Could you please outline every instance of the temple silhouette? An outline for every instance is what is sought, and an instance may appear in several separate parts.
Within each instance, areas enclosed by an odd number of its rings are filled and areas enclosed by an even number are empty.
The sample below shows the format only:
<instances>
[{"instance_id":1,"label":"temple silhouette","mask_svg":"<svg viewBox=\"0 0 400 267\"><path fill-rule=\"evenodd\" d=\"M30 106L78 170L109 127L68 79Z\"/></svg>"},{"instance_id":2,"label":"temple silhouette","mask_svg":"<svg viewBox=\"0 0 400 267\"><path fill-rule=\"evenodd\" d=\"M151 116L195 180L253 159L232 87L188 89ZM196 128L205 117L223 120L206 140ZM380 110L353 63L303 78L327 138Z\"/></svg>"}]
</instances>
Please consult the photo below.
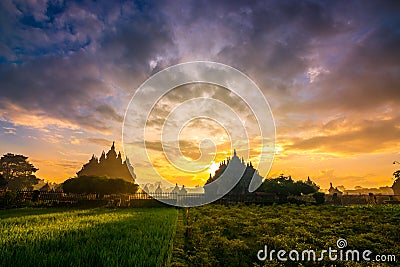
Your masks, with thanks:
<instances>
[{"instance_id":1,"label":"temple silhouette","mask_svg":"<svg viewBox=\"0 0 400 267\"><path fill-rule=\"evenodd\" d=\"M88 163L84 164L81 170L77 172L77 177L86 176L105 176L111 178L119 178L131 182L135 182L136 175L134 175L133 168L130 163L128 158L125 159L125 161L122 159L121 152L116 153L115 148L115 143L114 141L109 151L106 154L103 149L102 156L98 159L93 153L92 157Z\"/></svg>"},{"instance_id":2,"label":"temple silhouette","mask_svg":"<svg viewBox=\"0 0 400 267\"><path fill-rule=\"evenodd\" d=\"M222 175L229 165L231 170L228 174L228 179L232 179L238 173L242 173L242 170L244 170L243 174L238 182L232 189L228 194L237 195L242 195L249 194L249 187L253 178L256 184L261 184L263 178L253 166L251 162L246 163L243 158L239 158L235 149L234 154L232 158L228 158L222 162L220 164L218 169L212 177L210 173L209 178L204 186L206 193L217 194L223 194L223 191L220 192L220 188L212 188L206 186L215 181ZM210 190L215 191L210 193ZM224 185L220 187L224 188Z\"/></svg>"},{"instance_id":3,"label":"temple silhouette","mask_svg":"<svg viewBox=\"0 0 400 267\"><path fill-rule=\"evenodd\" d=\"M344 193L337 188L338 187L333 187L333 185L331 181L330 183L330 189L329 187L328 192L330 195L334 195L334 194L338 195L342 195Z\"/></svg>"}]
</instances>

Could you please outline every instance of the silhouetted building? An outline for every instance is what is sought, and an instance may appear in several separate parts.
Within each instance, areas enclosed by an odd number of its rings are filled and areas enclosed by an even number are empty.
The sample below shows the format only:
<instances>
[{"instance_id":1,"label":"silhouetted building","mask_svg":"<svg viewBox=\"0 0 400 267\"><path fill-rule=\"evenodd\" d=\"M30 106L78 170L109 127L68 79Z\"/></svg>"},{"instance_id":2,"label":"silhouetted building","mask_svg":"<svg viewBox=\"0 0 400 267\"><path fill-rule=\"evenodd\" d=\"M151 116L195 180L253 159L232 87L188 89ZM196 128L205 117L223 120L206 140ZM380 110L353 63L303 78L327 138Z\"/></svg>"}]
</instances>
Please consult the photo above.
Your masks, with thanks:
<instances>
[{"instance_id":1,"label":"silhouetted building","mask_svg":"<svg viewBox=\"0 0 400 267\"><path fill-rule=\"evenodd\" d=\"M172 191L170 192L172 193L179 194L180 193L180 189L177 183L176 184L176 185Z\"/></svg>"},{"instance_id":2,"label":"silhouetted building","mask_svg":"<svg viewBox=\"0 0 400 267\"><path fill-rule=\"evenodd\" d=\"M155 193L159 194L163 193L162 189L161 188L160 184L159 184L155 191Z\"/></svg>"},{"instance_id":3,"label":"silhouetted building","mask_svg":"<svg viewBox=\"0 0 400 267\"><path fill-rule=\"evenodd\" d=\"M261 184L263 178L259 174L257 170L253 167L252 162L246 163L243 158L241 160L237 155L236 150L234 150L234 154L232 158L228 158L221 163L213 178L210 173L209 179L207 180L206 185L217 180L224 172L227 168L229 166L230 171L227 178L228 180L230 179L239 178L233 176L237 175L241 175L238 173L243 173L239 181L232 189L228 194L232 194L236 195L243 194L250 194L249 189L252 179L255 179L254 184ZM206 193L218 194L222 194L224 192L219 192L219 187L216 192L207 192L208 188L205 186Z\"/></svg>"},{"instance_id":4,"label":"silhouetted building","mask_svg":"<svg viewBox=\"0 0 400 267\"><path fill-rule=\"evenodd\" d=\"M342 192L336 187L334 188L332 184L333 183L330 183L330 187L328 191L330 195L334 195L336 193L337 195L341 195L344 193Z\"/></svg>"},{"instance_id":5,"label":"silhouetted building","mask_svg":"<svg viewBox=\"0 0 400 267\"><path fill-rule=\"evenodd\" d=\"M148 191L149 193L149 189L147 185L147 183L142 190L142 191L147 193Z\"/></svg>"},{"instance_id":6,"label":"silhouetted building","mask_svg":"<svg viewBox=\"0 0 400 267\"><path fill-rule=\"evenodd\" d=\"M180 194L187 194L187 190L186 190L184 185L183 185L179 193Z\"/></svg>"},{"instance_id":7,"label":"silhouetted building","mask_svg":"<svg viewBox=\"0 0 400 267\"><path fill-rule=\"evenodd\" d=\"M77 174L78 177L85 176L104 176L112 178L120 178L130 182L134 182L136 178L133 171L133 168L130 163L128 158L124 161L123 161L120 151L117 156L115 149L114 141L111 147L107 154L103 151L101 156L99 160L93 153L92 157L82 168ZM133 178L129 170L131 169L133 176Z\"/></svg>"},{"instance_id":8,"label":"silhouetted building","mask_svg":"<svg viewBox=\"0 0 400 267\"><path fill-rule=\"evenodd\" d=\"M47 183L39 189L39 191L44 192L49 192L54 191L53 187L48 183Z\"/></svg>"}]
</instances>

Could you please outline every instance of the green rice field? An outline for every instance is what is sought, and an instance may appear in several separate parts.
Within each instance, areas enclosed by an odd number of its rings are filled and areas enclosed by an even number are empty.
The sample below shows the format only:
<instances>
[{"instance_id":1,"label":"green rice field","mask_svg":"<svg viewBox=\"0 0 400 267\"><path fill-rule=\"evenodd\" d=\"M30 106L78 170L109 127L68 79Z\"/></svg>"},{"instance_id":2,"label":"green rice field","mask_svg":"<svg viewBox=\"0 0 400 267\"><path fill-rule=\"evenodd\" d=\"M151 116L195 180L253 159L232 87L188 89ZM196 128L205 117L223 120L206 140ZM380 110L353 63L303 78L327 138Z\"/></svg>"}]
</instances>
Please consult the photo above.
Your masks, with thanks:
<instances>
[{"instance_id":1,"label":"green rice field","mask_svg":"<svg viewBox=\"0 0 400 267\"><path fill-rule=\"evenodd\" d=\"M118 209L104 208L81 209L73 208L26 208L0 211L0 266L199 266L236 266L240 267L251 266L399 266L400 250L400 205L331 206L327 205L316 206L296 205L249 206L243 205L228 206L214 205L207 205L202 207L185 209L167 208L122 208ZM396 262L358 262L354 261L290 262L280 262L276 260L259 261L256 253L266 245L269 249L298 250L313 249L318 250L336 247L336 241L341 238L347 239L347 249L371 250L373 254L396 255Z\"/></svg>"},{"instance_id":2,"label":"green rice field","mask_svg":"<svg viewBox=\"0 0 400 267\"><path fill-rule=\"evenodd\" d=\"M254 206L239 205L233 206L209 205L191 209L186 213L182 212L179 218L173 254L173 266L308 266L400 266L400 205L360 205L356 206L304 205L288 205ZM331 261L326 257L321 261L278 261L276 255L270 260L259 261L256 254L267 245L269 251L313 250L320 251L329 248L337 249L337 242L340 238L347 241L344 251L348 249L361 251L368 250L372 251L370 261L337 260ZM385 262L374 260L377 254L385 256ZM396 261L387 257L395 255Z\"/></svg>"},{"instance_id":3,"label":"green rice field","mask_svg":"<svg viewBox=\"0 0 400 267\"><path fill-rule=\"evenodd\" d=\"M104 208L88 209L37 208L33 209L0 210L0 266L162 266L167 265L170 256L172 243L175 232L178 210L167 208L139 209L110 209Z\"/></svg>"}]
</instances>

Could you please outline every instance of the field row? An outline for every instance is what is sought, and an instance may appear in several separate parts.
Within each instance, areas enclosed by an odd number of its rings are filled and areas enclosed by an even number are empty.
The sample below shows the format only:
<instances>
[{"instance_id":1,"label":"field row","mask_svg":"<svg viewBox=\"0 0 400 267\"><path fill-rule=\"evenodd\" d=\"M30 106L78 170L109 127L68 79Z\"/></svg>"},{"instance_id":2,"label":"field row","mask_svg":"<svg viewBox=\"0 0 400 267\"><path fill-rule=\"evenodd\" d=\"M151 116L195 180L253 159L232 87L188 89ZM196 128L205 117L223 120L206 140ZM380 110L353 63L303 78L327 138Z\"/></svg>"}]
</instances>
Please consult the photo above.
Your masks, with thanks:
<instances>
[{"instance_id":1,"label":"field row","mask_svg":"<svg viewBox=\"0 0 400 267\"><path fill-rule=\"evenodd\" d=\"M395 262L382 263L345 261L297 262L281 262L276 259L260 261L257 256L258 252L267 246L269 250L312 250L320 251L329 247L336 248L338 239L345 239L347 243L346 249L371 250L374 255L394 255L400 259L400 234L399 230L400 218L400 207L393 205L349 206L351 207L288 205L256 206L237 205L233 206L207 205L202 207L185 209L165 208L118 209L97 208L91 209L57 208L29 208L0 211L0 266L188 266L301 266L351 266L397 266Z\"/></svg>"},{"instance_id":2,"label":"field row","mask_svg":"<svg viewBox=\"0 0 400 267\"><path fill-rule=\"evenodd\" d=\"M400 259L400 207L395 205L370 205L341 207L324 205L320 206L290 205L255 206L225 206L209 205L201 207L189 209L187 213L182 211L178 224L173 254L173 266L322 266L397 266ZM346 239L347 245L343 251L354 249L361 251L372 250L372 256L379 255L395 256L398 262L378 262L331 261L327 256L323 261L277 261L276 252L280 250L288 251L295 250L299 251L308 250L322 251L329 248L338 249L337 244L338 239ZM269 252L276 251L271 260L260 261L256 255L267 246Z\"/></svg>"}]
</instances>

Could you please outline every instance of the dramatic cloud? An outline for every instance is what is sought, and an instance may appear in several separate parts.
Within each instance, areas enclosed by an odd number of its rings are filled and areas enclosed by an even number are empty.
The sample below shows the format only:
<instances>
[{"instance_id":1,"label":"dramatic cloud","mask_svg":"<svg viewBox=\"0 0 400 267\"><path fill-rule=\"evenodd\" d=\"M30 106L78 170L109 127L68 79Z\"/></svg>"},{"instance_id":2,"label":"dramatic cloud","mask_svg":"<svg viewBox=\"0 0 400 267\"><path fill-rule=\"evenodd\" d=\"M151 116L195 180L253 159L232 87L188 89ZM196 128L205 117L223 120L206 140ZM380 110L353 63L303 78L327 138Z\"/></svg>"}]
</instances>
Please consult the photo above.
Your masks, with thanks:
<instances>
[{"instance_id":1,"label":"dramatic cloud","mask_svg":"<svg viewBox=\"0 0 400 267\"><path fill-rule=\"evenodd\" d=\"M86 140L90 143L92 143L100 146L104 148L110 146L110 145L113 141L112 140L108 140L103 138L89 138Z\"/></svg>"},{"instance_id":2,"label":"dramatic cloud","mask_svg":"<svg viewBox=\"0 0 400 267\"><path fill-rule=\"evenodd\" d=\"M124 108L115 109L115 105L126 105L126 96L132 93L132 89L156 68L166 64L159 58L168 52L166 47L172 42L162 20L147 15L139 11L137 6L127 4L110 6L106 3L96 8L90 4L79 4L71 2L55 5L49 2L35 5L27 3L13 3L4 2L4 9L15 15L1 25L3 25L2 45L7 47L6 51L14 51L13 55L5 54L0 57L3 63L0 67L0 91L1 109L5 109L8 104L36 113L42 113L49 117L70 123L91 131L109 132L116 124L121 122ZM149 63L153 60L158 60L156 65L151 68ZM139 77L140 81L133 81ZM117 91L122 87L123 91Z\"/></svg>"},{"instance_id":3,"label":"dramatic cloud","mask_svg":"<svg viewBox=\"0 0 400 267\"><path fill-rule=\"evenodd\" d=\"M400 117L397 118L379 121L366 120L359 124L354 125L351 121L333 121L323 126L322 129L333 129L327 134L320 135L305 139L294 139L294 144L286 146L285 149L290 150L309 150L316 151L320 153L336 153L348 155L366 153L388 151L393 151L394 148L398 147L400 132Z\"/></svg>"},{"instance_id":4,"label":"dramatic cloud","mask_svg":"<svg viewBox=\"0 0 400 267\"><path fill-rule=\"evenodd\" d=\"M374 180L376 185L385 181L382 177L392 173L373 164L364 170L360 162L352 165L361 173L348 175L348 170L341 169L348 158L369 155L390 162L400 146L399 117L398 107L400 103L400 34L400 6L398 1L353 1L349 2L293 1L55 1L30 1L6 0L0 2L0 118L2 153L15 148L17 143L28 148L29 152L46 145L60 154L82 153L85 160L93 149L101 150L109 146L112 140L120 141L122 122L127 105L136 88L153 74L176 63L194 60L209 60L228 64L241 70L255 81L270 103L277 127L277 162L272 173L284 171L306 176L306 170L312 169L311 158L319 159L324 163L328 156L336 159L330 169L335 170L333 177L346 183L346 178L359 181ZM147 126L158 131L172 107L195 96L213 97L231 106L246 122L247 127L253 129L254 120L247 107L236 97L212 87L189 87L184 90L175 90L159 102ZM189 133L202 130L216 136L221 132L217 126L194 123L187 129ZM186 154L193 158L197 158L198 150L190 150L199 144L188 134L182 142ZM325 184L330 173L311 172ZM72 175L71 167L53 162L53 166L57 166ZM161 146L155 141L148 144L157 154ZM38 164L51 164L41 155L36 155ZM295 166L291 164L296 157L302 158ZM388 173L379 174L374 168ZM161 166L162 159L156 158Z\"/></svg>"}]
</instances>

